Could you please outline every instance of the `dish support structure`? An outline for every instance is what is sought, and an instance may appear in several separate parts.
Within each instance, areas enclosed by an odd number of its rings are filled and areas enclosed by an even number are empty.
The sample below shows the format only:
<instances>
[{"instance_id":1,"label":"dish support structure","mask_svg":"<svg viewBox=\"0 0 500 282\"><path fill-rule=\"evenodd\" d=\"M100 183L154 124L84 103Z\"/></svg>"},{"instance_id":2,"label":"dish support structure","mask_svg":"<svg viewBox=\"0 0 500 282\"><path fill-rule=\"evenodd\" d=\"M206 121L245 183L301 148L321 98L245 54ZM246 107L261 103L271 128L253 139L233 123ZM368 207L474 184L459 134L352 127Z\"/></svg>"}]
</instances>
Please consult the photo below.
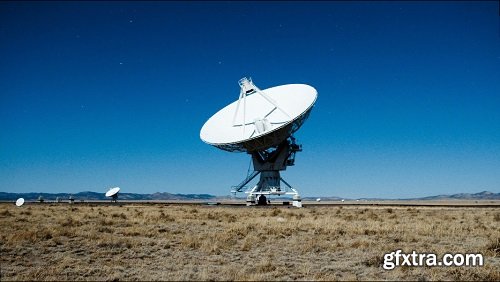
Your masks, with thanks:
<instances>
[{"instance_id":1,"label":"dish support structure","mask_svg":"<svg viewBox=\"0 0 500 282\"><path fill-rule=\"evenodd\" d=\"M286 170L286 166L293 166L295 162L295 153L302 151L302 146L297 144L294 137L290 136L277 146L265 150L249 152L247 153L251 155L254 169L239 185L233 187L232 193L242 192L248 183L260 174L260 178L257 184L252 188L245 191L247 198L247 206L254 205L267 205L267 196L273 195L277 196L288 195L292 195L293 202L293 206L302 207L301 199L298 191L281 177L280 172ZM282 187L281 183L285 184Z\"/></svg>"}]
</instances>

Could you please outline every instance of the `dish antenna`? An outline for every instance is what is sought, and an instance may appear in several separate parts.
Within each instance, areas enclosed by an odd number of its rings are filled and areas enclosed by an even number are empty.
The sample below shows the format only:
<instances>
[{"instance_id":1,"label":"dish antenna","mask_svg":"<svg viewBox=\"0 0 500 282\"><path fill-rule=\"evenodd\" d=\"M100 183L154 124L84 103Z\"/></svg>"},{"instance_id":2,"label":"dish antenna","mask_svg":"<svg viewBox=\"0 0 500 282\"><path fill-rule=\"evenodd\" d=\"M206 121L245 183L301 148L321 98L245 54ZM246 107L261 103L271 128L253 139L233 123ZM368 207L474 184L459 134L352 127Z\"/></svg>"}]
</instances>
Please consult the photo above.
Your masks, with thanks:
<instances>
[{"instance_id":1,"label":"dish antenna","mask_svg":"<svg viewBox=\"0 0 500 282\"><path fill-rule=\"evenodd\" d=\"M117 202L118 194L120 190L120 188L119 187L115 187L113 188L112 188L108 191L107 191L105 195L106 197L110 197L113 199L110 201L114 202Z\"/></svg>"},{"instance_id":2,"label":"dish antenna","mask_svg":"<svg viewBox=\"0 0 500 282\"><path fill-rule=\"evenodd\" d=\"M16 204L17 207L21 207L24 203L25 202L24 198L20 198L18 199L17 199L15 204Z\"/></svg>"},{"instance_id":3,"label":"dish antenna","mask_svg":"<svg viewBox=\"0 0 500 282\"><path fill-rule=\"evenodd\" d=\"M240 92L238 100L225 107L212 116L201 128L200 137L205 143L230 152L245 152L251 155L253 164L253 171L238 185L233 187L232 193L242 192L248 183L260 174L260 180L254 187L246 191L248 195L247 204L266 204L266 195L292 195L296 206L301 206L299 193L280 176L280 171L286 170L287 166L293 166L295 161L295 153L302 151L301 145L296 144L296 139L292 136L302 125L308 117L317 98L317 92L313 87L303 84L288 84L261 90L252 82L251 78L243 78L239 80ZM281 187L281 181L285 186Z\"/></svg>"}]
</instances>

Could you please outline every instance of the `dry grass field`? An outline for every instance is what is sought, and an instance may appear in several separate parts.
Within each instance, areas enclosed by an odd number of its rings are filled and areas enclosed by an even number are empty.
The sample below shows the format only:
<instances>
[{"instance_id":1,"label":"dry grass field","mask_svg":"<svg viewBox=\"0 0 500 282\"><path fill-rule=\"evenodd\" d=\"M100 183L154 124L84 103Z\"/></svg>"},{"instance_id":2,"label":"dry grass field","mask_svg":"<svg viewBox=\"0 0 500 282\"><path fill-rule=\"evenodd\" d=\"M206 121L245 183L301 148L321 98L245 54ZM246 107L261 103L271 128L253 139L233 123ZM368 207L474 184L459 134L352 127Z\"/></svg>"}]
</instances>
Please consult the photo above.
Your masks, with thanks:
<instances>
[{"instance_id":1,"label":"dry grass field","mask_svg":"<svg viewBox=\"0 0 500 282\"><path fill-rule=\"evenodd\" d=\"M31 204L18 208L11 204L0 204L0 280L374 280L485 280L500 281L500 212L499 208L407 207L316 206L299 209L283 207L244 207L165 205L145 205ZM404 252L465 253L482 253L485 257L485 267L397 267L391 271L382 269L383 254L402 248Z\"/></svg>"}]
</instances>

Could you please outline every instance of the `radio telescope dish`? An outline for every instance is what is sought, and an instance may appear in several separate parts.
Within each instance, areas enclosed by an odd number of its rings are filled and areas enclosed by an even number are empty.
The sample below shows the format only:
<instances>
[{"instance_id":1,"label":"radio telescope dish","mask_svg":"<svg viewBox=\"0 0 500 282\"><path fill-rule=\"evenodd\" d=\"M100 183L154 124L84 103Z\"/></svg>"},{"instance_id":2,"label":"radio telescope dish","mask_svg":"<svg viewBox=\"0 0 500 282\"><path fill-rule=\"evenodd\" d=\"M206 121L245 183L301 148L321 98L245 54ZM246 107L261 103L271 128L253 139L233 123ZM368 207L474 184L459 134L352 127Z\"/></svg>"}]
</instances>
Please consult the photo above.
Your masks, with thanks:
<instances>
[{"instance_id":1,"label":"radio telescope dish","mask_svg":"<svg viewBox=\"0 0 500 282\"><path fill-rule=\"evenodd\" d=\"M307 118L317 97L317 92L313 87L303 84L291 84L278 86L262 90L258 89L250 79L244 78L239 81L241 89L239 99L220 110L204 124L200 132L200 138L206 143L227 151L248 152L261 150L278 145L298 130Z\"/></svg>"},{"instance_id":2,"label":"radio telescope dish","mask_svg":"<svg viewBox=\"0 0 500 282\"><path fill-rule=\"evenodd\" d=\"M20 198L16 200L16 205L17 207L21 207L24 203L25 202L24 198Z\"/></svg>"},{"instance_id":3,"label":"radio telescope dish","mask_svg":"<svg viewBox=\"0 0 500 282\"><path fill-rule=\"evenodd\" d=\"M119 194L120 189L119 187L115 187L113 188L112 188L108 191L107 191L105 195L106 197L110 197L112 198L112 202L116 202L118 197L118 192Z\"/></svg>"},{"instance_id":4,"label":"radio telescope dish","mask_svg":"<svg viewBox=\"0 0 500 282\"><path fill-rule=\"evenodd\" d=\"M248 78L243 78L239 81L240 91L239 98L210 117L200 130L200 139L208 144L223 150L233 152L246 152L252 156L254 171L247 176L240 184L234 187L232 193L241 192L245 186L260 173L260 180L256 186L247 191L247 204L255 204L257 198L259 204L266 204L266 195L294 195L294 200L300 203L300 197L297 191L281 178L279 171L286 170L286 166L294 166L295 153L302 151L301 145L296 144L293 135L303 124L307 120L317 98L317 91L311 86L304 84L288 84L261 90ZM286 185L285 190L280 186L281 181Z\"/></svg>"}]
</instances>

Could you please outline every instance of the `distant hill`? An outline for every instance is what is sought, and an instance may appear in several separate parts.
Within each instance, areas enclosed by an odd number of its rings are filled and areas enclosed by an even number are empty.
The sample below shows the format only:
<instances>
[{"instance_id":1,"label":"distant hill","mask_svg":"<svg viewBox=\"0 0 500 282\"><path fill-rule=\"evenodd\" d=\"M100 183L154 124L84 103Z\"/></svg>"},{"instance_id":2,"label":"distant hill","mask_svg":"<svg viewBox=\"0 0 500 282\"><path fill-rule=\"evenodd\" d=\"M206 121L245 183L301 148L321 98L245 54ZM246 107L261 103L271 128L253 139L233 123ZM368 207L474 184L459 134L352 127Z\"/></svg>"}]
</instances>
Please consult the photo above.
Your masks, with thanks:
<instances>
[{"instance_id":1,"label":"distant hill","mask_svg":"<svg viewBox=\"0 0 500 282\"><path fill-rule=\"evenodd\" d=\"M431 196L416 198L412 198L390 199L391 200L500 200L500 193L495 193L487 191L476 193L463 193L448 195L443 195ZM344 198L336 197L319 197L323 201L339 201L343 199L348 200L353 200L353 199ZM359 200L368 200L372 201L389 200L382 198L360 198ZM302 200L316 200L317 197L306 197ZM355 200L359 199L354 199Z\"/></svg>"},{"instance_id":2,"label":"distant hill","mask_svg":"<svg viewBox=\"0 0 500 282\"><path fill-rule=\"evenodd\" d=\"M500 193L495 193L487 191L472 194L468 193L462 193L450 195L441 195L418 198L418 200L454 200L452 199L461 200L500 200Z\"/></svg>"},{"instance_id":3,"label":"distant hill","mask_svg":"<svg viewBox=\"0 0 500 282\"><path fill-rule=\"evenodd\" d=\"M32 201L36 200L41 196L47 201L54 201L58 197L62 200L67 200L72 195L75 201L86 200L109 200L104 193L86 191L73 194L67 193L38 193L34 192L28 193L12 193L0 192L0 201L14 201L21 197L28 201ZM228 199L230 197L219 197L208 194L173 194L165 192L159 192L151 194L119 193L119 200L205 200ZM496 193L485 191L477 193L463 193L448 195L441 195L416 198L398 199L401 200L500 200L500 193ZM313 201L319 198L323 201L339 201L343 199L352 200L352 199L330 196L332 197L306 197L302 200L309 200ZM381 198L362 198L359 200L388 200ZM246 198L237 198L243 200Z\"/></svg>"}]
</instances>

